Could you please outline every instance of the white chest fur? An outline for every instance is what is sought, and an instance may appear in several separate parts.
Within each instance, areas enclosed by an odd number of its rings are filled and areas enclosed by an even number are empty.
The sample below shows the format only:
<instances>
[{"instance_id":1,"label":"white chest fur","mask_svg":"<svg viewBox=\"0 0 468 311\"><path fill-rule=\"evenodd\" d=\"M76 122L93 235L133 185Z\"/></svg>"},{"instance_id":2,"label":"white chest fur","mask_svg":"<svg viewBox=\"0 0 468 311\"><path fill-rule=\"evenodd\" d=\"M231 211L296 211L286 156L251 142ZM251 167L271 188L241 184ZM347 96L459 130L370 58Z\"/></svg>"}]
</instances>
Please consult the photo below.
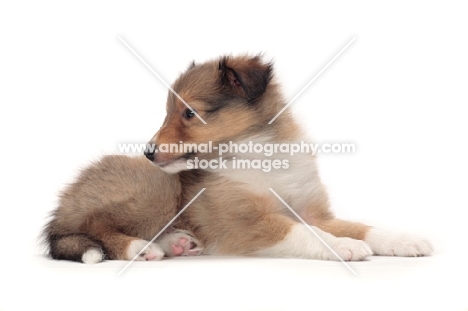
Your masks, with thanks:
<instances>
[{"instance_id":1,"label":"white chest fur","mask_svg":"<svg viewBox=\"0 0 468 311\"><path fill-rule=\"evenodd\" d=\"M220 175L232 181L240 183L244 185L246 190L255 194L265 196L269 196L273 195L268 188L272 189L295 210L299 213L311 201L317 190L321 190L321 185L316 166L315 158L309 154L303 154L287 155L289 154L274 155L270 157L263 155L240 154L235 156L235 159L229 160L227 164L227 169L220 169L215 171ZM266 172L260 168L239 168L238 160L258 160L262 161L267 160L280 160L281 164L288 163L282 167Z\"/></svg>"}]
</instances>

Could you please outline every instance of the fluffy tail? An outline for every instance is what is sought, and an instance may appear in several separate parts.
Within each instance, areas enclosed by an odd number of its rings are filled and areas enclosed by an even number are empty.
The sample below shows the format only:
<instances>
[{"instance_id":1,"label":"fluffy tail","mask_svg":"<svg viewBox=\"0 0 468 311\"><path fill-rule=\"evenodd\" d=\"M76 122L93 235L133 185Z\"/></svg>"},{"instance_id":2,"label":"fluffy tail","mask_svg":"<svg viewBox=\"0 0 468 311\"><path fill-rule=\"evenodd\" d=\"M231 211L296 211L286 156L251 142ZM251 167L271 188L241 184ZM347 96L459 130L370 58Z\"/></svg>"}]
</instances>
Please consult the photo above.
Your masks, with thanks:
<instances>
[{"instance_id":1,"label":"fluffy tail","mask_svg":"<svg viewBox=\"0 0 468 311\"><path fill-rule=\"evenodd\" d=\"M92 239L84 234L69 234L71 235L53 236L48 237L49 251L50 256L54 259L72 260L89 264L96 263L103 261L105 257L101 244L99 242Z\"/></svg>"},{"instance_id":2,"label":"fluffy tail","mask_svg":"<svg viewBox=\"0 0 468 311\"><path fill-rule=\"evenodd\" d=\"M53 259L77 261L89 264L101 262L105 259L105 253L101 243L85 234L81 233L66 232L69 230L64 230L56 223L55 218L46 225L46 226L43 232L43 237L48 249L48 253Z\"/></svg>"}]
</instances>

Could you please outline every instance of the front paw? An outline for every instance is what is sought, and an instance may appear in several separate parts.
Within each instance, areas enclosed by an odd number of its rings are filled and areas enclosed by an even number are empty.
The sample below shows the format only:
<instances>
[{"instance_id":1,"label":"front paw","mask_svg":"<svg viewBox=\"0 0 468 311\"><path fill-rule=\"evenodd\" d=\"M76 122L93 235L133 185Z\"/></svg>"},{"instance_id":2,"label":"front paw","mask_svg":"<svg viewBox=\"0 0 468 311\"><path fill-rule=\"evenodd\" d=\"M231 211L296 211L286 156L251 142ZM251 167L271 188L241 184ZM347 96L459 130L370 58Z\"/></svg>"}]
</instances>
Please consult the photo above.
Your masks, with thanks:
<instances>
[{"instance_id":1,"label":"front paw","mask_svg":"<svg viewBox=\"0 0 468 311\"><path fill-rule=\"evenodd\" d=\"M370 247L364 241L343 237L345 238L336 238L330 245L336 254L333 253L327 249L327 253L324 253L323 259L330 260L339 260L341 259L345 261L360 261L373 254ZM336 256L337 254L340 258Z\"/></svg>"},{"instance_id":2,"label":"front paw","mask_svg":"<svg viewBox=\"0 0 468 311\"><path fill-rule=\"evenodd\" d=\"M379 229L372 228L366 235L365 241L368 243L375 255L393 256L412 257L431 255L433 247L429 241L417 235L396 233Z\"/></svg>"}]
</instances>

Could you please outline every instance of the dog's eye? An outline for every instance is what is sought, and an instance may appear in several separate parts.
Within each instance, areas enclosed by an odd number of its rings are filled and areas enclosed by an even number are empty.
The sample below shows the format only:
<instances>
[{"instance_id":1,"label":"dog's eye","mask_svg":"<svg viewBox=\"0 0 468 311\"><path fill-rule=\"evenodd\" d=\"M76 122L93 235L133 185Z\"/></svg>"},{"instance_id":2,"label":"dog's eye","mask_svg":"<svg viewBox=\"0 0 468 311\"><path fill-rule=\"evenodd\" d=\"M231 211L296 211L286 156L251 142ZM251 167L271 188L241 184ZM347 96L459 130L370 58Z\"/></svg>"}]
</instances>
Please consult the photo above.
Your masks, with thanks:
<instances>
[{"instance_id":1,"label":"dog's eye","mask_svg":"<svg viewBox=\"0 0 468 311\"><path fill-rule=\"evenodd\" d=\"M195 116L195 112L194 111L190 109L186 109L183 114L185 118L190 119Z\"/></svg>"}]
</instances>

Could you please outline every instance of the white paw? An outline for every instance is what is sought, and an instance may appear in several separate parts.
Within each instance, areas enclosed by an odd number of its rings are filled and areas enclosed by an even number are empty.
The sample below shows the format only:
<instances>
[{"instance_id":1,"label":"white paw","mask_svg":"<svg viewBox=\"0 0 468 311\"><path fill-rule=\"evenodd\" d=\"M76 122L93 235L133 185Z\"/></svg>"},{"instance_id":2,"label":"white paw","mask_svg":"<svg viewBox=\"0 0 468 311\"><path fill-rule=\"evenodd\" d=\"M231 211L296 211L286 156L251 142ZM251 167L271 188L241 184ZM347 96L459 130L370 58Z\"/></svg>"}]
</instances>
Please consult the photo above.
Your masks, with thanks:
<instances>
[{"instance_id":1,"label":"white paw","mask_svg":"<svg viewBox=\"0 0 468 311\"><path fill-rule=\"evenodd\" d=\"M200 241L195 238L191 232L184 230L176 230L176 231L162 235L157 241L164 251L166 256L170 257L179 256L193 256L202 254L203 248Z\"/></svg>"},{"instance_id":2,"label":"white paw","mask_svg":"<svg viewBox=\"0 0 468 311\"><path fill-rule=\"evenodd\" d=\"M101 262L104 260L104 254L100 248L94 248L94 247L89 249L82 255L81 260L82 262L86 264L93 264Z\"/></svg>"},{"instance_id":3,"label":"white paw","mask_svg":"<svg viewBox=\"0 0 468 311\"><path fill-rule=\"evenodd\" d=\"M340 260L340 258L346 261L352 261L363 260L368 256L372 255L371 249L364 241L347 238L338 238L316 227L310 226L306 226L302 224L296 224L286 236L283 240L270 247L256 251L254 255L277 257L288 257L327 260ZM335 253L328 248L329 246Z\"/></svg>"},{"instance_id":4,"label":"white paw","mask_svg":"<svg viewBox=\"0 0 468 311\"><path fill-rule=\"evenodd\" d=\"M161 260L164 256L164 251L158 244L152 243L134 260L138 261ZM127 260L132 260L149 242L145 240L137 239L139 240L133 240L130 244L127 249Z\"/></svg>"},{"instance_id":5,"label":"white paw","mask_svg":"<svg viewBox=\"0 0 468 311\"><path fill-rule=\"evenodd\" d=\"M369 244L371 248L376 255L395 256L412 257L428 255L432 253L433 247L429 241L419 236L410 234L395 233L393 232L372 228L366 235L365 241Z\"/></svg>"},{"instance_id":6,"label":"white paw","mask_svg":"<svg viewBox=\"0 0 468 311\"><path fill-rule=\"evenodd\" d=\"M327 249L329 251L324 253L324 259L329 260L339 260L338 256L345 261L358 261L363 260L367 257L373 254L371 249L368 244L363 241L344 237L335 239L331 241L330 246L336 254L334 254Z\"/></svg>"}]
</instances>

